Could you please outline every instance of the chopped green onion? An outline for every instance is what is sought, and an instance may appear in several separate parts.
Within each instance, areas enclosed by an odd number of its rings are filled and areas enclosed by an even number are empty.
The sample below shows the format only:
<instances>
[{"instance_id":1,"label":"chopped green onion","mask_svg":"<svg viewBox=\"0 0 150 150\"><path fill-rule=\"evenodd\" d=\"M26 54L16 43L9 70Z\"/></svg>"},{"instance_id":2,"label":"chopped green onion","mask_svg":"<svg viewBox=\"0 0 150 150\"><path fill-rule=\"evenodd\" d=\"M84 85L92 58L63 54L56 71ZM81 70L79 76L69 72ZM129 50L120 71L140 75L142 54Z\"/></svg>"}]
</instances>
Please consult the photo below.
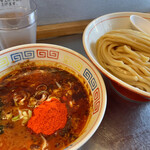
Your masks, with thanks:
<instances>
[{"instance_id":1,"label":"chopped green onion","mask_svg":"<svg viewBox=\"0 0 150 150\"><path fill-rule=\"evenodd\" d=\"M29 118L30 119L32 115L32 111L30 110L28 110Z\"/></svg>"},{"instance_id":2,"label":"chopped green onion","mask_svg":"<svg viewBox=\"0 0 150 150\"><path fill-rule=\"evenodd\" d=\"M32 111L28 109L27 108L28 113L28 115L26 111L24 111L22 112L23 116L22 125L25 125L31 117L32 115Z\"/></svg>"},{"instance_id":3,"label":"chopped green onion","mask_svg":"<svg viewBox=\"0 0 150 150\"><path fill-rule=\"evenodd\" d=\"M19 120L22 119L22 125L24 126L28 121L30 119L32 115L32 111L29 109L25 109L21 110L18 108L19 115L12 118L13 123L14 122Z\"/></svg>"},{"instance_id":4,"label":"chopped green onion","mask_svg":"<svg viewBox=\"0 0 150 150\"><path fill-rule=\"evenodd\" d=\"M21 91L18 93L14 93L13 98L15 105L16 106L20 105L24 105L25 100L26 100L29 95L30 94L23 92L25 91Z\"/></svg>"},{"instance_id":5,"label":"chopped green onion","mask_svg":"<svg viewBox=\"0 0 150 150\"><path fill-rule=\"evenodd\" d=\"M13 117L12 120L14 122L20 120L20 115Z\"/></svg>"},{"instance_id":6,"label":"chopped green onion","mask_svg":"<svg viewBox=\"0 0 150 150\"><path fill-rule=\"evenodd\" d=\"M23 116L22 125L25 125L28 121L29 119L26 115L24 118Z\"/></svg>"},{"instance_id":7,"label":"chopped green onion","mask_svg":"<svg viewBox=\"0 0 150 150\"><path fill-rule=\"evenodd\" d=\"M28 115L26 111L23 111L22 114L25 118L26 115L27 117Z\"/></svg>"},{"instance_id":8,"label":"chopped green onion","mask_svg":"<svg viewBox=\"0 0 150 150\"><path fill-rule=\"evenodd\" d=\"M11 112L7 114L6 115L6 119L8 120L12 118L12 113Z\"/></svg>"},{"instance_id":9,"label":"chopped green onion","mask_svg":"<svg viewBox=\"0 0 150 150\"><path fill-rule=\"evenodd\" d=\"M18 107L18 111L19 113L20 119L23 118L22 112Z\"/></svg>"},{"instance_id":10,"label":"chopped green onion","mask_svg":"<svg viewBox=\"0 0 150 150\"><path fill-rule=\"evenodd\" d=\"M28 108L29 107L35 107L36 103L37 105L37 100L33 97L32 96L29 100Z\"/></svg>"}]
</instances>

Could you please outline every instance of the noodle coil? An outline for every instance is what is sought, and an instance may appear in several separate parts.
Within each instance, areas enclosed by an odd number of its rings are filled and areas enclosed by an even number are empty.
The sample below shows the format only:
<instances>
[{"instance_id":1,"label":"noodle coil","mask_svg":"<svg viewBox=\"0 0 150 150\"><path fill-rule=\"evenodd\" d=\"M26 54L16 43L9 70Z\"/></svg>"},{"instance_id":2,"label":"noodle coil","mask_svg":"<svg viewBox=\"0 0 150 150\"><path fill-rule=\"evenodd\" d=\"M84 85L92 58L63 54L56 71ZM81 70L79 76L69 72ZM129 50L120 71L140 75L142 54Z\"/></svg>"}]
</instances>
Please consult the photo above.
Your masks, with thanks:
<instances>
[{"instance_id":1,"label":"noodle coil","mask_svg":"<svg viewBox=\"0 0 150 150\"><path fill-rule=\"evenodd\" d=\"M121 29L119 30L113 30L109 32L108 32L99 38L96 44L97 56L98 60L102 67L104 67L104 68L115 76L129 84L147 92L150 92L150 36L138 31L133 30L129 29Z\"/></svg>"}]
</instances>

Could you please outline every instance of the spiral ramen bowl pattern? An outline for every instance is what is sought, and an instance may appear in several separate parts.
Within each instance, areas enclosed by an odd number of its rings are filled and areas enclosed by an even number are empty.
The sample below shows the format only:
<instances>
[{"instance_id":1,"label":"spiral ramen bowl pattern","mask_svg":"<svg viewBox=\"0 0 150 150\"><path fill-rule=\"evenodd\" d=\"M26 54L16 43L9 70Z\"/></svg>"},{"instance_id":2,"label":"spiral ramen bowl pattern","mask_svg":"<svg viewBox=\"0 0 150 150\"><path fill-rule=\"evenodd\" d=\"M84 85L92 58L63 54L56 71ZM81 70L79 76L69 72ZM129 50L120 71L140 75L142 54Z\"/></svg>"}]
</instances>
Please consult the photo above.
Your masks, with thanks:
<instances>
[{"instance_id":1,"label":"spiral ramen bowl pattern","mask_svg":"<svg viewBox=\"0 0 150 150\"><path fill-rule=\"evenodd\" d=\"M89 58L98 69L106 76L110 79L110 83L117 94L118 94L125 99L134 102L145 102L150 101L150 93L139 89L128 84L116 77L109 72L99 64L96 54L96 43L99 38L107 32L118 29L135 29L132 25L130 21L130 15L138 15L143 17L146 19L150 20L150 16L148 13L130 12L119 12L117 13L113 13L104 15L97 18L90 22L86 28L85 29L83 35L83 44L85 51Z\"/></svg>"}]
</instances>

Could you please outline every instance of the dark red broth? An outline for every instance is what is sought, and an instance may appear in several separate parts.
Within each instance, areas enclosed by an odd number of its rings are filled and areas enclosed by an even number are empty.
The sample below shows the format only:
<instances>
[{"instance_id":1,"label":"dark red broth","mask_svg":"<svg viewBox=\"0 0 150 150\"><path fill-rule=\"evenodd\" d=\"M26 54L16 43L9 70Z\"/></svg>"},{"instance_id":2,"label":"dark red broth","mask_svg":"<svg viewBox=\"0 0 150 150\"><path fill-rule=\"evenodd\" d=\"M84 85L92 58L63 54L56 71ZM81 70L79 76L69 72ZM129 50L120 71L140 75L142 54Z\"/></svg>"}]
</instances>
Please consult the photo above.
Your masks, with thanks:
<instances>
[{"instance_id":1,"label":"dark red broth","mask_svg":"<svg viewBox=\"0 0 150 150\"><path fill-rule=\"evenodd\" d=\"M85 88L80 81L80 80L70 73L64 70L58 68L52 67L27 67L19 70L13 71L7 75L0 79L0 150L42 150L42 148L50 150L58 150L62 149L67 146L71 143L78 138L86 123L89 116L90 106L89 97ZM30 118L33 111L35 107L38 107L38 105L41 101L45 101L48 97L55 97L63 103L65 103L68 111L67 122L64 128L56 131L54 134L50 135L36 134L27 127L27 122ZM25 119L21 114L27 115L28 120ZM44 141L46 141L46 146L44 146ZM44 99L41 99L43 95Z\"/></svg>"}]
</instances>

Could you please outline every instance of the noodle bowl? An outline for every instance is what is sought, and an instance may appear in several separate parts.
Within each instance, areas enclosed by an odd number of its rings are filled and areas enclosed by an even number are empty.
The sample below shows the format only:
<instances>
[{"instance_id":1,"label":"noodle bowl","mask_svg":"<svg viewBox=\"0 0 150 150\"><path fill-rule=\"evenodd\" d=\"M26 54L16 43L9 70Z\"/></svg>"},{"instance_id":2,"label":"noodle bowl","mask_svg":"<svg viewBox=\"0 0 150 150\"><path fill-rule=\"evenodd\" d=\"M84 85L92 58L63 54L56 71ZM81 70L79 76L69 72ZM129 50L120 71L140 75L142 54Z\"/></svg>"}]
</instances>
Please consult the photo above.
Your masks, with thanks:
<instances>
[{"instance_id":1,"label":"noodle bowl","mask_svg":"<svg viewBox=\"0 0 150 150\"><path fill-rule=\"evenodd\" d=\"M70 150L77 149L83 145L94 133L99 126L103 118L106 106L106 98L107 98L105 85L102 78L99 73L89 61L77 52L61 46L49 44L27 44L14 47L1 51L0 52L0 117L1 121L0 126L0 149L6 150L11 149L19 150L36 149L64 149ZM56 133L43 133L43 129L39 132L35 131L34 129L39 129L40 125L46 127L46 123L54 121L58 123L56 126L54 122L50 127L54 129L59 123L54 118L62 120L62 116L61 118L56 115L57 112L64 115L64 113L60 112L60 107L55 107L50 110L48 109L52 107L47 106L48 110L42 107L43 112L38 115L38 122L36 118L35 123L45 120L47 120L33 128L29 127L28 121L34 117L36 108L40 108L46 101L47 104L53 102L65 104L67 109L67 121L64 128L60 128L52 131ZM67 131L73 132L72 127L79 133L77 138L75 138L72 133L69 138ZM75 119L69 116L70 113L75 115L77 111L78 110L79 114ZM55 114L54 117L47 118L43 116L48 116L45 110L51 115ZM56 142L58 136L62 136L63 139L64 137L67 141L64 142L58 137L58 142ZM84 117L80 120L84 122L84 127L79 121L79 117L83 115ZM79 129L75 124L71 126L71 120L75 123L79 123ZM74 94L73 91L77 92L81 91L80 95ZM85 113L89 117L85 121ZM89 110L83 113L84 108ZM56 109L56 113L50 113ZM87 98L88 108L85 99L85 98ZM75 98L79 102L75 103ZM71 139L70 143L66 142L70 139ZM80 100L79 95L83 97ZM86 94L82 94L84 90ZM83 104L80 103L82 99ZM76 85L80 83L77 87ZM80 106L81 110L79 110Z\"/></svg>"},{"instance_id":2,"label":"noodle bowl","mask_svg":"<svg viewBox=\"0 0 150 150\"><path fill-rule=\"evenodd\" d=\"M96 18L88 24L83 33L83 45L86 53L89 58L92 62L106 78L106 82L110 88L115 94L115 95L124 100L129 100L133 102L146 102L150 101L150 92L146 92L146 90L141 87L136 87L133 83L132 85L126 81L129 77L128 73L128 68L127 71L122 68L121 69L126 72L127 75L123 75L125 79L125 80L122 79L112 73L110 69L104 68L98 59L98 53L96 48L96 44L100 37L113 30L124 30L128 29L129 31L132 29L132 25L130 21L130 15L138 15L150 21L150 17L149 13L133 12L116 12L114 13L106 14L97 18ZM111 34L110 42L113 43L119 40L119 41L116 46L112 44L109 48L116 49L118 44L122 42L129 42L130 40L130 46L126 43L124 49L131 49L129 54L129 51L128 54L130 57L131 50L136 50L136 52L142 50L143 52L141 53L147 53L148 50L148 58L149 56L149 44L147 36L142 34L142 33L138 32L134 32L135 38L134 38L130 31L130 38L132 36L131 40L129 37L124 38L126 37L124 36L128 34L123 35L116 40L111 37L119 36L119 32L118 34ZM146 69L150 67L143 65L140 69L140 70L136 68L136 73L138 72L137 71L142 72ZM121 59L122 63L126 64L130 59L127 59L125 63L123 59L124 53L120 53L121 55L119 59ZM135 63L135 58L137 59L139 54L136 53L132 54L134 59L129 58L131 59L130 60L131 61ZM147 39L144 47L141 45L144 45L143 41L139 42L141 38L145 40L146 39ZM108 60L108 57L103 55L100 57L106 57ZM107 46L106 42L103 46L107 47ZM117 47L121 50L121 45ZM133 75L129 76L133 79ZM139 37L139 34L142 35L142 37ZM144 64L149 64L146 62L144 62ZM120 73L120 69L119 71L115 71L119 73ZM135 68L135 65L131 65ZM134 81L135 84L138 81ZM114 68L116 69L117 64ZM144 58L140 56L143 60ZM145 58L147 59L147 55ZM116 59L115 62L117 61Z\"/></svg>"},{"instance_id":3,"label":"noodle bowl","mask_svg":"<svg viewBox=\"0 0 150 150\"><path fill-rule=\"evenodd\" d=\"M114 75L127 83L140 89L147 92L150 92L150 36L147 35L141 32L132 30L130 29L122 29L118 30L113 30L109 32L108 32L99 38L96 45L97 55L98 60L101 65L107 70Z\"/></svg>"}]
</instances>

